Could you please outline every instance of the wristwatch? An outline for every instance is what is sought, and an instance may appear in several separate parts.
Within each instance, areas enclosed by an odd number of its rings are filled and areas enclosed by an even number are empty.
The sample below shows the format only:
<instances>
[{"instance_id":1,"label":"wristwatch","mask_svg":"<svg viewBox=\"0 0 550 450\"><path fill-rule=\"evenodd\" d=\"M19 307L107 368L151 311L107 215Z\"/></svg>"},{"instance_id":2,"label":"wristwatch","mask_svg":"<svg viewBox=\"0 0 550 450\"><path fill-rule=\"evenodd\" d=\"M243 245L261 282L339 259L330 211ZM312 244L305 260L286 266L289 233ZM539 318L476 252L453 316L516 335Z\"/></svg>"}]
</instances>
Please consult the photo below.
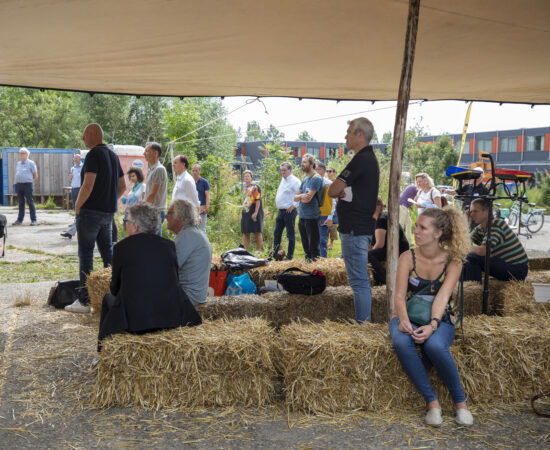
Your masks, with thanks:
<instances>
[{"instance_id":1,"label":"wristwatch","mask_svg":"<svg viewBox=\"0 0 550 450\"><path fill-rule=\"evenodd\" d=\"M433 331L435 331L441 324L441 320L435 317L432 317L430 320L430 326L431 326ZM432 325L432 321L435 321L437 323L437 327L435 327Z\"/></svg>"}]
</instances>

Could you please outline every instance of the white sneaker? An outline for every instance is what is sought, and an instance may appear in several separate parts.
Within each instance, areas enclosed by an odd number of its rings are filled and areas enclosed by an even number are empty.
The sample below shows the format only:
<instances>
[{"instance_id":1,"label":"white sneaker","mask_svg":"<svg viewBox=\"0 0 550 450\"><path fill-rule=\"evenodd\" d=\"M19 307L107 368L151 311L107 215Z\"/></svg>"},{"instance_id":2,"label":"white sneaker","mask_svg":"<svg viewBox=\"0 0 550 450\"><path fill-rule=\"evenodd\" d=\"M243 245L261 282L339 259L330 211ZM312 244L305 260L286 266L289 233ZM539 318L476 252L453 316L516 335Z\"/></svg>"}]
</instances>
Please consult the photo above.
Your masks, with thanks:
<instances>
[{"instance_id":1,"label":"white sneaker","mask_svg":"<svg viewBox=\"0 0 550 450\"><path fill-rule=\"evenodd\" d=\"M431 425L429 426L439 427L442 423L443 422L442 417L442 413L440 408L432 408L430 409L429 409L426 415L425 420L426 424Z\"/></svg>"},{"instance_id":2,"label":"white sneaker","mask_svg":"<svg viewBox=\"0 0 550 450\"><path fill-rule=\"evenodd\" d=\"M457 409L456 412L456 420L457 424L466 426L470 426L473 425L474 419L471 413L468 409L463 408L461 409Z\"/></svg>"},{"instance_id":3,"label":"white sneaker","mask_svg":"<svg viewBox=\"0 0 550 450\"><path fill-rule=\"evenodd\" d=\"M87 305L83 305L77 298L72 304L67 306L64 308L66 311L78 313L89 313L91 308Z\"/></svg>"}]
</instances>

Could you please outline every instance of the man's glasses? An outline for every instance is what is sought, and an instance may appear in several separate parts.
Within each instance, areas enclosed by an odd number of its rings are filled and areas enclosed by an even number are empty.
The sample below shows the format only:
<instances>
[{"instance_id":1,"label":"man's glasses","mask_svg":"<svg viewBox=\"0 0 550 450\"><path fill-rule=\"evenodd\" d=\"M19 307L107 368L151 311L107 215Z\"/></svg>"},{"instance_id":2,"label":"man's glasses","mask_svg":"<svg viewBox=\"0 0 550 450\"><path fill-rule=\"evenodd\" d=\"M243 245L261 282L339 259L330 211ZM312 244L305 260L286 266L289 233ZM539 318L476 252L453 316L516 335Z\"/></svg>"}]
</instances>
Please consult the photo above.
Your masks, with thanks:
<instances>
[{"instance_id":1,"label":"man's glasses","mask_svg":"<svg viewBox=\"0 0 550 450\"><path fill-rule=\"evenodd\" d=\"M124 218L126 219L123 219L123 224L125 227L127 223L135 223L135 221L128 219Z\"/></svg>"}]
</instances>

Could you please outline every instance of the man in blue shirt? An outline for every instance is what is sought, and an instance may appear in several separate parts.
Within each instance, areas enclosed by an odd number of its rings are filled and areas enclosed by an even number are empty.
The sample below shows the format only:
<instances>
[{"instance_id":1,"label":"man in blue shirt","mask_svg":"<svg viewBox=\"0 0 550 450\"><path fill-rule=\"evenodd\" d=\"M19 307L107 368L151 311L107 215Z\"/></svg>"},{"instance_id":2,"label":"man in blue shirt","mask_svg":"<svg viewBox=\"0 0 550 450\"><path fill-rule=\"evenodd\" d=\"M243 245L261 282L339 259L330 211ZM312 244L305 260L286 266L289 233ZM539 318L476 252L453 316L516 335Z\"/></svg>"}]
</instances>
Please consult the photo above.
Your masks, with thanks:
<instances>
[{"instance_id":1,"label":"man in blue shirt","mask_svg":"<svg viewBox=\"0 0 550 450\"><path fill-rule=\"evenodd\" d=\"M21 225L23 221L25 213L25 199L29 206L29 210L31 221L31 226L35 226L37 224L36 219L36 210L33 198L33 181L38 178L36 163L28 158L30 154L29 149L22 147L19 152L20 156L20 161L17 162L15 180L15 192L18 196L19 211L17 220L12 225Z\"/></svg>"},{"instance_id":2,"label":"man in blue shirt","mask_svg":"<svg viewBox=\"0 0 550 450\"><path fill-rule=\"evenodd\" d=\"M69 180L71 187L71 198L73 205L73 210L75 209L76 203L80 189L81 183L81 171L83 166L81 162L82 158L80 154L74 154L74 165L71 169L69 176ZM76 219L69 227L68 231L61 233L61 236L66 237L70 239L76 234Z\"/></svg>"},{"instance_id":3,"label":"man in blue shirt","mask_svg":"<svg viewBox=\"0 0 550 450\"><path fill-rule=\"evenodd\" d=\"M318 222L320 217L320 211L321 199L319 198L322 193L324 185L323 180L315 171L316 161L314 156L306 153L302 159L301 167L306 176L294 198L295 201L300 202L298 210L299 214L299 223L298 225L301 239L304 250L306 261L314 261L319 258L320 254L319 246L320 242L320 238Z\"/></svg>"},{"instance_id":4,"label":"man in blue shirt","mask_svg":"<svg viewBox=\"0 0 550 450\"><path fill-rule=\"evenodd\" d=\"M208 180L200 176L201 170L201 166L198 164L194 164L192 168L192 175L194 179L198 196L200 203L200 228L206 232L206 225L207 215L209 211L210 205L210 186Z\"/></svg>"}]
</instances>

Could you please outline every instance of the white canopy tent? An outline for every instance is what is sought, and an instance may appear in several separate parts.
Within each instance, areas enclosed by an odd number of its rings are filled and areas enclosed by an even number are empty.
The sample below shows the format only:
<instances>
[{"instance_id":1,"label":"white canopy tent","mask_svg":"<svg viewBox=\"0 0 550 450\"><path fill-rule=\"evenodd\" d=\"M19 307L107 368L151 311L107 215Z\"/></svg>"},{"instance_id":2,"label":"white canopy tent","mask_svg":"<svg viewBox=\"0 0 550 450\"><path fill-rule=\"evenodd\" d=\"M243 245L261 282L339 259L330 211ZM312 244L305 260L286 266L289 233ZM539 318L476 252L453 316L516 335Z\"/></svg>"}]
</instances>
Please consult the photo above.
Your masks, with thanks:
<instances>
[{"instance_id":1,"label":"white canopy tent","mask_svg":"<svg viewBox=\"0 0 550 450\"><path fill-rule=\"evenodd\" d=\"M338 2L323 0L95 0L3 0L0 4L0 85L7 85L98 92L179 96L223 96L238 95L283 96L338 99L396 100L401 69L408 8L407 0L342 0ZM533 103L550 103L550 1L544 0L422 0L416 50L414 74L410 99L454 99Z\"/></svg>"}]
</instances>

